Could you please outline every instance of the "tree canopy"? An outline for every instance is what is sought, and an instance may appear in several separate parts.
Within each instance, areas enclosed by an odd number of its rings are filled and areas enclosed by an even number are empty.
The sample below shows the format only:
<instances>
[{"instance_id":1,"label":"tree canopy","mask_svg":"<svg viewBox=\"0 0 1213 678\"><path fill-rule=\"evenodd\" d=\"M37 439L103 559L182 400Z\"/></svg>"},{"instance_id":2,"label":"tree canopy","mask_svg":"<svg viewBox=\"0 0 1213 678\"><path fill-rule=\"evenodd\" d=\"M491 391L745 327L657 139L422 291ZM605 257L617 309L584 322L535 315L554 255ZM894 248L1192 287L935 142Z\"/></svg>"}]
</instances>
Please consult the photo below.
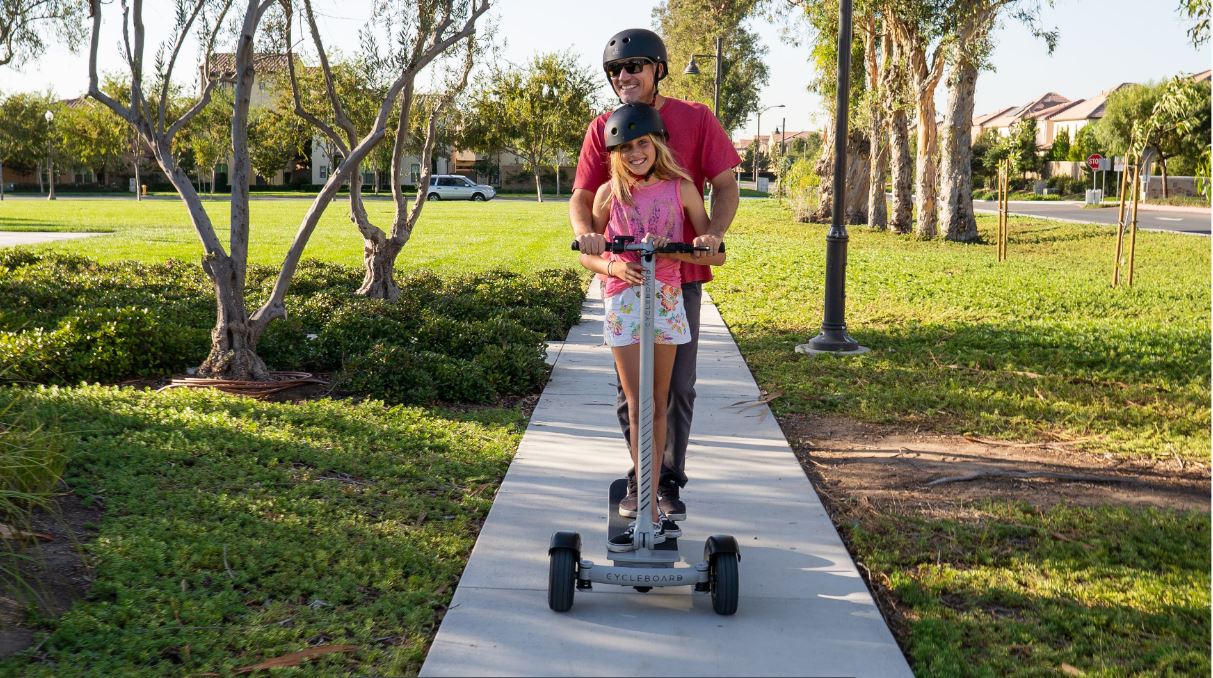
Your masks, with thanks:
<instances>
[{"instance_id":1,"label":"tree canopy","mask_svg":"<svg viewBox=\"0 0 1213 678\"><path fill-rule=\"evenodd\" d=\"M713 103L715 65L711 59L699 59L701 74L697 76L683 75L682 71L693 54L714 54L716 37L722 38L720 110L715 112L725 130L731 132L741 127L749 114L758 109L760 91L769 81L768 69L764 59L768 51L757 34L744 26L744 21L755 12L756 3L733 0L665 0L653 9L653 18L666 44L669 58L670 77L660 83L661 93L683 99L700 102L711 107Z\"/></svg>"},{"instance_id":2,"label":"tree canopy","mask_svg":"<svg viewBox=\"0 0 1213 678\"><path fill-rule=\"evenodd\" d=\"M538 191L540 169L553 167L563 158L575 157L579 150L587 124L599 106L596 96L598 73L579 64L572 52L537 54L525 68L498 69L481 78L470 99L462 138L467 148L488 154L504 150L519 155L527 172L535 176Z\"/></svg>"},{"instance_id":3,"label":"tree canopy","mask_svg":"<svg viewBox=\"0 0 1213 678\"><path fill-rule=\"evenodd\" d=\"M0 0L0 66L8 64L19 65L38 57L45 51L48 37L55 36L73 49L79 46L85 34L84 11L85 3L78 0Z\"/></svg>"}]
</instances>

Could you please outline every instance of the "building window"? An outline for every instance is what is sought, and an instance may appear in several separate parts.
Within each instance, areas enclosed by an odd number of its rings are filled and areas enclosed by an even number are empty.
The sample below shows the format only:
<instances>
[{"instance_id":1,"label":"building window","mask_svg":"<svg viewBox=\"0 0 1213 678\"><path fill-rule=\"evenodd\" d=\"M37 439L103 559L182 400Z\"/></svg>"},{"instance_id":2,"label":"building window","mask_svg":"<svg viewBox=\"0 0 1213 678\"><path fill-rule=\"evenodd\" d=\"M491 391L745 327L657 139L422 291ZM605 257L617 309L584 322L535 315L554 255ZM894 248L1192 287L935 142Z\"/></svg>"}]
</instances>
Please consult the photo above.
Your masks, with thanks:
<instances>
[{"instance_id":1,"label":"building window","mask_svg":"<svg viewBox=\"0 0 1213 678\"><path fill-rule=\"evenodd\" d=\"M327 165L321 165L319 168L319 175L321 180L327 180L329 176L330 171L330 167Z\"/></svg>"},{"instance_id":2,"label":"building window","mask_svg":"<svg viewBox=\"0 0 1213 678\"><path fill-rule=\"evenodd\" d=\"M412 163L410 167L410 184L417 185L420 181L420 165L416 163Z\"/></svg>"}]
</instances>

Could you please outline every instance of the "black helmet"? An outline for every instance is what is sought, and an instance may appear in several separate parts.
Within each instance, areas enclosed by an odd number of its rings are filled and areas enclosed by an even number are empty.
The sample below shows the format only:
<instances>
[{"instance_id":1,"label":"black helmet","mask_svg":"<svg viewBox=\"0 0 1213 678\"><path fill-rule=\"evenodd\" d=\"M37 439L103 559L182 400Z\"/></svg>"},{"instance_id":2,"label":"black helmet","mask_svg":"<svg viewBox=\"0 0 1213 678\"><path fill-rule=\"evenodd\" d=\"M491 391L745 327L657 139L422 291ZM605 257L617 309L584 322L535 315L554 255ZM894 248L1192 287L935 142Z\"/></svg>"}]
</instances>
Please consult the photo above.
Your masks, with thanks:
<instances>
[{"instance_id":1,"label":"black helmet","mask_svg":"<svg viewBox=\"0 0 1213 678\"><path fill-rule=\"evenodd\" d=\"M604 134L604 140L607 151L611 150L620 145L651 133L659 134L663 137L667 137L666 129L658 111L654 107L641 103L628 103L617 107L607 119L605 123Z\"/></svg>"},{"instance_id":2,"label":"black helmet","mask_svg":"<svg viewBox=\"0 0 1213 678\"><path fill-rule=\"evenodd\" d=\"M668 55L663 40L655 32L645 29L627 29L612 36L604 49L602 62L604 67L609 63L623 59L636 58L641 57L650 59L659 65L657 69L657 81L663 79L668 73Z\"/></svg>"}]
</instances>

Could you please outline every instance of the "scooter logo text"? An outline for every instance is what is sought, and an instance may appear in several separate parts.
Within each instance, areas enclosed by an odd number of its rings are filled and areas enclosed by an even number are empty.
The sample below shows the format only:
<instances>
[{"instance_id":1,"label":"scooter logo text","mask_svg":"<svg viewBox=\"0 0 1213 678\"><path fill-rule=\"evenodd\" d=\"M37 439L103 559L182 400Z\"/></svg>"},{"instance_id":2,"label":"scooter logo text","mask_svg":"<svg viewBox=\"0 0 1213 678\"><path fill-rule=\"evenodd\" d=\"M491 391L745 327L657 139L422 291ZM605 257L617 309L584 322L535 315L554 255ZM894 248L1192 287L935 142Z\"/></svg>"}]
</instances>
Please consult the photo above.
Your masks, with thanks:
<instances>
[{"instance_id":1,"label":"scooter logo text","mask_svg":"<svg viewBox=\"0 0 1213 678\"><path fill-rule=\"evenodd\" d=\"M679 584L684 582L685 579L683 574L655 575L647 574L641 575L622 573L607 573L606 578L608 582L620 582L632 584Z\"/></svg>"}]
</instances>

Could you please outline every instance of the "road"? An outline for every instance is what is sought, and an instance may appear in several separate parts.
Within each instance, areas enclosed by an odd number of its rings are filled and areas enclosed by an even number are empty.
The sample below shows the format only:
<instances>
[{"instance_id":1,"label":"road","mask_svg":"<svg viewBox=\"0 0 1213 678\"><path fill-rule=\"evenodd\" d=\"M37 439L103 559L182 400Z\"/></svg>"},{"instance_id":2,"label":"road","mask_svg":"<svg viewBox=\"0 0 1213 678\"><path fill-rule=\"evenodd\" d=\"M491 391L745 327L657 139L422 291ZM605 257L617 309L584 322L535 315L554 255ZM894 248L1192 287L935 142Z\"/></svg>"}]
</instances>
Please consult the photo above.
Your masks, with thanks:
<instances>
[{"instance_id":1,"label":"road","mask_svg":"<svg viewBox=\"0 0 1213 678\"><path fill-rule=\"evenodd\" d=\"M1010 201L1009 208L1011 215L1032 216L1089 223L1116 225L1118 216L1118 207L1110 207L1094 209L1084 209L1081 202L1061 201ZM1138 210L1138 229L1179 232L1197 235L1210 235L1210 210L1195 208L1189 209L1171 208L1164 210L1143 207ZM974 210L979 213L997 213L997 202L974 200Z\"/></svg>"}]
</instances>

